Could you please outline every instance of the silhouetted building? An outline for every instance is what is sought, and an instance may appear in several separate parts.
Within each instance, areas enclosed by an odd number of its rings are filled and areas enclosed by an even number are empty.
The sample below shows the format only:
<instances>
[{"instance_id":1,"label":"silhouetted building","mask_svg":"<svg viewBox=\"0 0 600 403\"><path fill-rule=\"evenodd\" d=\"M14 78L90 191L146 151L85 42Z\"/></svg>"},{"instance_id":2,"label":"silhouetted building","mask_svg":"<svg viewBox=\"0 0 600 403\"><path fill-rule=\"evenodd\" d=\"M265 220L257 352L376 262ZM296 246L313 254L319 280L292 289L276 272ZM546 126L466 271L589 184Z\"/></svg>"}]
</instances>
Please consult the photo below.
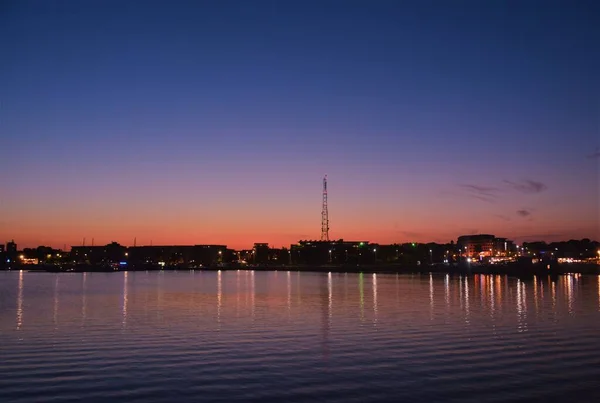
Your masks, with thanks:
<instances>
[{"instance_id":1,"label":"silhouetted building","mask_svg":"<svg viewBox=\"0 0 600 403\"><path fill-rule=\"evenodd\" d=\"M24 258L19 260L26 260L30 262L51 263L59 261L63 256L62 251L46 246L39 246L36 248L24 248L21 254Z\"/></svg>"},{"instance_id":2,"label":"silhouetted building","mask_svg":"<svg viewBox=\"0 0 600 403\"><path fill-rule=\"evenodd\" d=\"M253 252L253 256L252 263L257 264L266 264L270 262L270 249L268 243L254 243Z\"/></svg>"},{"instance_id":3,"label":"silhouetted building","mask_svg":"<svg viewBox=\"0 0 600 403\"><path fill-rule=\"evenodd\" d=\"M4 244L0 244L0 267L2 267L6 266L6 259L7 259L5 250L5 246Z\"/></svg>"},{"instance_id":4,"label":"silhouetted building","mask_svg":"<svg viewBox=\"0 0 600 403\"><path fill-rule=\"evenodd\" d=\"M459 237L457 243L459 250L460 256L467 258L478 259L502 256L509 256L513 251L514 246L513 242L505 238L497 238L493 235L487 234L480 234L478 235L467 235Z\"/></svg>"},{"instance_id":5,"label":"silhouetted building","mask_svg":"<svg viewBox=\"0 0 600 403\"><path fill-rule=\"evenodd\" d=\"M6 244L6 257L10 262L14 262L17 260L18 252L17 248L17 244L12 240Z\"/></svg>"},{"instance_id":6,"label":"silhouetted building","mask_svg":"<svg viewBox=\"0 0 600 403\"><path fill-rule=\"evenodd\" d=\"M378 245L371 244L367 241L345 241L342 239L335 241L322 241L304 240L290 246L290 252L293 263L315 265L324 264L369 264L374 263L377 259L377 251Z\"/></svg>"},{"instance_id":7,"label":"silhouetted building","mask_svg":"<svg viewBox=\"0 0 600 403\"><path fill-rule=\"evenodd\" d=\"M74 262L79 263L97 264L104 263L116 263L125 262L127 258L127 248L115 242L113 242L104 246L71 246L71 258Z\"/></svg>"},{"instance_id":8,"label":"silhouetted building","mask_svg":"<svg viewBox=\"0 0 600 403\"><path fill-rule=\"evenodd\" d=\"M477 235L466 235L458 237L457 243L461 256L467 258L478 259L481 257L488 257L492 256L493 252L495 237L494 235L484 234Z\"/></svg>"},{"instance_id":9,"label":"silhouetted building","mask_svg":"<svg viewBox=\"0 0 600 403\"><path fill-rule=\"evenodd\" d=\"M175 245L173 246L138 246L128 248L128 262L132 265L141 265L148 264L166 266L179 266L198 267L229 263L237 259L237 255L231 250L224 245Z\"/></svg>"},{"instance_id":10,"label":"silhouetted building","mask_svg":"<svg viewBox=\"0 0 600 403\"><path fill-rule=\"evenodd\" d=\"M494 238L494 256L508 256L514 252L514 245L513 241L509 240L506 238Z\"/></svg>"}]
</instances>

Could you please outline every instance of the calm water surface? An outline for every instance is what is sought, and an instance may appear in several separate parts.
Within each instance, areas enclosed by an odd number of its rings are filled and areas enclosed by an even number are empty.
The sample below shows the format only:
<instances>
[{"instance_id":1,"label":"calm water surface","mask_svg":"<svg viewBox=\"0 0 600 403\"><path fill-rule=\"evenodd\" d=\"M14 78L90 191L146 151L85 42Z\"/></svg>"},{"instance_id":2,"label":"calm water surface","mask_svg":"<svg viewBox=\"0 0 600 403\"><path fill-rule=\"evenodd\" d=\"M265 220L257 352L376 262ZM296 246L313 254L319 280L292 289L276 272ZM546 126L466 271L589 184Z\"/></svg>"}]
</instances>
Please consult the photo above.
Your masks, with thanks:
<instances>
[{"instance_id":1,"label":"calm water surface","mask_svg":"<svg viewBox=\"0 0 600 403\"><path fill-rule=\"evenodd\" d=\"M289 401L577 401L600 402L600 278L574 275L523 280L499 276L395 275L233 271L215 272L180 272L56 274L0 271L0 402L58 402Z\"/></svg>"}]
</instances>

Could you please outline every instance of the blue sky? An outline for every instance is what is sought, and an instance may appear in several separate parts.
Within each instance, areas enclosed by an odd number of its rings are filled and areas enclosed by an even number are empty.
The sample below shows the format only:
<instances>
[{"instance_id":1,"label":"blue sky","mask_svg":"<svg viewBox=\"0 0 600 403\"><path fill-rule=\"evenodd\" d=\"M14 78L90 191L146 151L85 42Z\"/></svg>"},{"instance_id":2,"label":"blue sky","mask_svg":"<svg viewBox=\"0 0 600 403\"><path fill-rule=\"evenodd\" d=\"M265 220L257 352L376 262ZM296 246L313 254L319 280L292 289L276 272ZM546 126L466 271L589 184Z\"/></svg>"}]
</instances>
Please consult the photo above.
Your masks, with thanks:
<instances>
[{"instance_id":1,"label":"blue sky","mask_svg":"<svg viewBox=\"0 0 600 403\"><path fill-rule=\"evenodd\" d=\"M534 236L598 237L598 162L600 102L599 5L592 1L400 1L305 1L111 2L25 1L6 3L0 11L0 44L7 62L0 64L0 134L5 152L0 162L0 174L6 190L0 198L6 216L0 224L0 236L21 238L28 243L52 241L51 232L66 243L92 232L101 237L128 237L141 231L156 239L166 226L174 235L165 240L192 243L214 236L231 243L250 243L253 236L280 244L300 235L319 235L320 179L326 173L330 175L332 198L332 231L345 238L364 234L376 241L401 241L402 233L420 233L423 238L446 239L470 229L511 237ZM544 188L532 194L506 184L506 180L525 184L529 181L544 183ZM495 199L484 201L464 185L494 189ZM232 220L213 221L208 211L216 211ZM182 212L180 223L169 211ZM525 218L515 212L524 209L531 213ZM154 222L150 230L137 222ZM183 217L199 217L189 225ZM89 219L85 207L95 206ZM273 219L273 212L287 218Z\"/></svg>"}]
</instances>

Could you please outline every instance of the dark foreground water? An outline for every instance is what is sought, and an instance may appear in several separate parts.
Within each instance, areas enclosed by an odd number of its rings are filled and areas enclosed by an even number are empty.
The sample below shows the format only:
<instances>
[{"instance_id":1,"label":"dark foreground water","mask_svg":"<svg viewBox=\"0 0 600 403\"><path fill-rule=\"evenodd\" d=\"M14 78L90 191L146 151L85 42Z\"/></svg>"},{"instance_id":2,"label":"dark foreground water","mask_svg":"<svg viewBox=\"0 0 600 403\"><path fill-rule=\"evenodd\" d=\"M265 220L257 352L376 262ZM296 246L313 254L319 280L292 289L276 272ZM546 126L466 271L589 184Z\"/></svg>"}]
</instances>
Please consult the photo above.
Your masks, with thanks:
<instances>
[{"instance_id":1,"label":"dark foreground water","mask_svg":"<svg viewBox=\"0 0 600 403\"><path fill-rule=\"evenodd\" d=\"M182 272L54 274L0 271L0 402L60 402L301 401L363 402L368 401L600 401L600 279L595 276L540 277L525 281L501 276L394 275L232 271L216 272Z\"/></svg>"}]
</instances>

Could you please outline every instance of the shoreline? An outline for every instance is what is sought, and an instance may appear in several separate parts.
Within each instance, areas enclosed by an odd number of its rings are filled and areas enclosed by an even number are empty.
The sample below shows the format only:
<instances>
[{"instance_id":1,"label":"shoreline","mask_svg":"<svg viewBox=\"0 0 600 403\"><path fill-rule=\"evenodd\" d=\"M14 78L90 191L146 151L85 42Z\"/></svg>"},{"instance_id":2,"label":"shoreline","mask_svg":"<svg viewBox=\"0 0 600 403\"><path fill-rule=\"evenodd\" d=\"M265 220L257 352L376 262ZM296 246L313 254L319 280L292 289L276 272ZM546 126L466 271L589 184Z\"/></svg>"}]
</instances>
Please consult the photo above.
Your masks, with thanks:
<instances>
[{"instance_id":1,"label":"shoreline","mask_svg":"<svg viewBox=\"0 0 600 403\"><path fill-rule=\"evenodd\" d=\"M62 266L40 266L30 267L24 266L4 269L4 271L12 271L23 270L31 272L72 273L92 273L97 272L110 273L114 272L185 271L197 270L202 271L235 271L239 270L252 271L285 271L323 273L345 273L408 274L448 274L469 275L482 274L520 276L577 274L600 275L600 265L594 264L556 264L545 264L523 265L519 264L505 265L461 265L457 266L433 265L418 267L410 267L395 265L362 265L358 266L346 265L322 265L318 266L304 265L293 265L271 266L264 265L250 266L221 266L217 265L200 267L182 266L153 266L121 267L94 265Z\"/></svg>"}]
</instances>

